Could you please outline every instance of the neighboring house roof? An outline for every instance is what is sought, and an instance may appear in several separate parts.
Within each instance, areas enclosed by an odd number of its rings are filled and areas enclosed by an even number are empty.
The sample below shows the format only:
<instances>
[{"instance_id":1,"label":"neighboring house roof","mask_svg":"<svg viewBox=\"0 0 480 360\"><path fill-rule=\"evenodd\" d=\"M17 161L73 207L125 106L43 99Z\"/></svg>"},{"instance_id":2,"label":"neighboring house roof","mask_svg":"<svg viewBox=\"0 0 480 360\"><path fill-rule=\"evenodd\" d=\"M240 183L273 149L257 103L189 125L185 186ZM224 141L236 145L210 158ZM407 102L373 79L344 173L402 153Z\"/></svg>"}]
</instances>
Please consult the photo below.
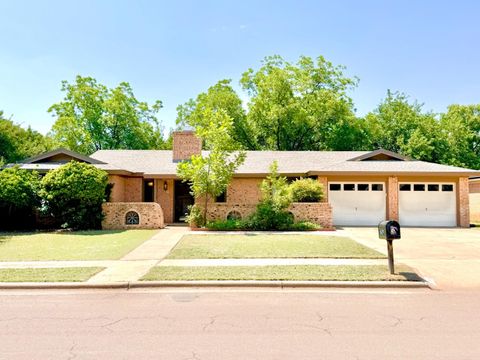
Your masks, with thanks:
<instances>
[{"instance_id":1,"label":"neighboring house roof","mask_svg":"<svg viewBox=\"0 0 480 360\"><path fill-rule=\"evenodd\" d=\"M126 171L122 168L119 168L98 159L95 159L64 148L59 148L24 160L16 164L9 164L5 167L11 167L17 165L21 167L19 168L30 170L35 170L41 173L56 169L66 163L73 160L94 165L99 168L112 173L130 174L130 172Z\"/></svg>"},{"instance_id":2,"label":"neighboring house roof","mask_svg":"<svg viewBox=\"0 0 480 360\"><path fill-rule=\"evenodd\" d=\"M61 163L62 161L54 161L61 154L63 158L67 158L70 160L75 160L91 164L103 164L104 162L98 160L64 148L59 148L57 149L43 153L39 155L28 158L20 162L25 164L40 163L53 163L57 162ZM63 163L67 162L68 161L63 161Z\"/></svg>"},{"instance_id":3,"label":"neighboring house roof","mask_svg":"<svg viewBox=\"0 0 480 360\"><path fill-rule=\"evenodd\" d=\"M382 149L371 152L367 151L246 151L246 161L236 171L236 176L262 176L269 173L269 168L273 161L278 161L279 173L288 175L348 174L352 173L365 174L402 174L455 175L473 176L479 173L474 170L420 161L410 159ZM91 155L91 158L104 162L116 169L122 169L132 173L142 173L146 176L175 176L177 163L172 161L172 151L168 150L100 150ZM392 160L375 160L388 158ZM203 154L209 154L205 150Z\"/></svg>"}]
</instances>

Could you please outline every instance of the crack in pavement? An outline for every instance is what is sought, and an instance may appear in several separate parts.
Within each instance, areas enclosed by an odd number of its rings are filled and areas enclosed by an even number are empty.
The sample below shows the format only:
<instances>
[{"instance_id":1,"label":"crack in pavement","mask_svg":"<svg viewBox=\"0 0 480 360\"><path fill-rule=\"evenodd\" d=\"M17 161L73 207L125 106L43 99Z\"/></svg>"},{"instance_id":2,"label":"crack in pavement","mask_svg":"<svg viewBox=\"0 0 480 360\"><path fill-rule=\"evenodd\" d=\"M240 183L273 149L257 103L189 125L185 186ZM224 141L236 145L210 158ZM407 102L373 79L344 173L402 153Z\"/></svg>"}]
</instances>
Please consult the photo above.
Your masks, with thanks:
<instances>
[{"instance_id":1,"label":"crack in pavement","mask_svg":"<svg viewBox=\"0 0 480 360\"><path fill-rule=\"evenodd\" d=\"M75 341L73 341L72 346L69 348L68 353L69 355L68 360L71 360L76 358L78 356L76 355L78 354L74 353L74 349L75 349L77 345Z\"/></svg>"},{"instance_id":2,"label":"crack in pavement","mask_svg":"<svg viewBox=\"0 0 480 360\"><path fill-rule=\"evenodd\" d=\"M203 325L202 330L203 331L205 332L206 331L208 327L212 326L216 321L217 317L221 316L220 315L216 315L214 316L210 316L210 321L207 323Z\"/></svg>"}]
</instances>

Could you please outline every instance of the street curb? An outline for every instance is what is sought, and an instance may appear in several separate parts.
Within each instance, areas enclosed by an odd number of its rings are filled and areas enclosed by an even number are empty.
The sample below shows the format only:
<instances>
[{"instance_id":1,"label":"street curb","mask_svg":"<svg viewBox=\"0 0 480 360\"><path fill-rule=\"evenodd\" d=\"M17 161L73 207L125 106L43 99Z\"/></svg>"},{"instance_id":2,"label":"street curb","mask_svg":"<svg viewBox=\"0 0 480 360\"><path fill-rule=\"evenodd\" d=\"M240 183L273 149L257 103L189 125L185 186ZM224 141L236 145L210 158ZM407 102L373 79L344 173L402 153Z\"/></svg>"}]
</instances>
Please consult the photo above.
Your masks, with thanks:
<instances>
[{"instance_id":1,"label":"street curb","mask_svg":"<svg viewBox=\"0 0 480 360\"><path fill-rule=\"evenodd\" d=\"M241 288L284 288L387 288L422 288L435 289L430 282L426 281L411 282L407 281L240 281L144 281L124 282L102 283L76 283L72 282L42 283L0 283L0 290L52 289L119 289L142 288L171 288L188 287L213 288L217 287L222 288L230 287Z\"/></svg>"}]
</instances>

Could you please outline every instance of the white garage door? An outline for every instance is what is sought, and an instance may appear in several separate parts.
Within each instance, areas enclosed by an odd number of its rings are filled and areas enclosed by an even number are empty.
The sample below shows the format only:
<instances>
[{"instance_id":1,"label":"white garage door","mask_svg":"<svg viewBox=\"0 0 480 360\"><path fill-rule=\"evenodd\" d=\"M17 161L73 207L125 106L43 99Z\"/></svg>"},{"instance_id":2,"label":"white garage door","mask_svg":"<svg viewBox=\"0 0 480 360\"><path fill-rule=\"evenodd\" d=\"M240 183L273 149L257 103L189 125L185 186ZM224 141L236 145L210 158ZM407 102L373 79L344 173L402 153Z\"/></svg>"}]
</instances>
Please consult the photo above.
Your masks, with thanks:
<instances>
[{"instance_id":1,"label":"white garage door","mask_svg":"<svg viewBox=\"0 0 480 360\"><path fill-rule=\"evenodd\" d=\"M347 225L356 226L360 225L367 226L375 226L386 218L386 201L385 184L380 182L371 183L335 182L329 183L328 199L332 207L334 225Z\"/></svg>"},{"instance_id":2,"label":"white garage door","mask_svg":"<svg viewBox=\"0 0 480 360\"><path fill-rule=\"evenodd\" d=\"M456 199L455 184L451 183L399 183L399 221L401 225L408 226L438 226L453 227L457 225L456 216Z\"/></svg>"}]
</instances>

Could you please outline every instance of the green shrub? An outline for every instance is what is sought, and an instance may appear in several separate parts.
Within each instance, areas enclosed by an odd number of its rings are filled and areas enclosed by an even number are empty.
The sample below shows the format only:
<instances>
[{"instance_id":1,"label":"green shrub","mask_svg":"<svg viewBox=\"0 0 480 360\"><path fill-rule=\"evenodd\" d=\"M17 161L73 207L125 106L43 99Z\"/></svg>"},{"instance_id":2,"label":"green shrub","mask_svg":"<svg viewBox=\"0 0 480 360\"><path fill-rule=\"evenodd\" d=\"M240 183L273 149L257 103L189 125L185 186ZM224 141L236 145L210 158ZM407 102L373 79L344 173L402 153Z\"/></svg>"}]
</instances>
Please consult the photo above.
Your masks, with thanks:
<instances>
[{"instance_id":1,"label":"green shrub","mask_svg":"<svg viewBox=\"0 0 480 360\"><path fill-rule=\"evenodd\" d=\"M195 205L191 205L187 208L189 209L189 213L186 218L187 223L192 227L195 227L202 226L202 224L205 224L204 212L203 211L199 206Z\"/></svg>"},{"instance_id":2,"label":"green shrub","mask_svg":"<svg viewBox=\"0 0 480 360\"><path fill-rule=\"evenodd\" d=\"M308 178L297 180L290 184L289 188L292 201L295 202L319 202L323 199L324 193L323 186L316 180Z\"/></svg>"},{"instance_id":3,"label":"green shrub","mask_svg":"<svg viewBox=\"0 0 480 360\"><path fill-rule=\"evenodd\" d=\"M105 196L107 186L108 176L106 172L88 164L72 161L56 169L49 172L42 180L42 188L40 192L43 201L44 211L52 215L60 226L65 228L82 229L95 229L101 227L101 221L103 216L101 206Z\"/></svg>"},{"instance_id":4,"label":"green shrub","mask_svg":"<svg viewBox=\"0 0 480 360\"><path fill-rule=\"evenodd\" d=\"M225 220L217 220L208 222L206 226L209 230L222 231L228 231L241 230L245 228L245 222L241 220L232 219L229 219Z\"/></svg>"},{"instance_id":5,"label":"green shrub","mask_svg":"<svg viewBox=\"0 0 480 360\"><path fill-rule=\"evenodd\" d=\"M288 210L280 209L273 204L272 201L261 201L257 206L255 212L250 216L246 219L245 224L246 228L253 230L286 230L294 223L294 219L292 215Z\"/></svg>"},{"instance_id":6,"label":"green shrub","mask_svg":"<svg viewBox=\"0 0 480 360\"><path fill-rule=\"evenodd\" d=\"M35 208L40 205L38 193L40 185L40 180L37 172L20 169L17 165L16 167L6 168L0 171L0 229L24 229L33 227L35 222L34 215Z\"/></svg>"},{"instance_id":7,"label":"green shrub","mask_svg":"<svg viewBox=\"0 0 480 360\"><path fill-rule=\"evenodd\" d=\"M311 222L305 221L300 221L302 222L297 222L291 225L288 229L288 230L293 231L310 231L317 230L321 229L321 226L317 224Z\"/></svg>"}]
</instances>

